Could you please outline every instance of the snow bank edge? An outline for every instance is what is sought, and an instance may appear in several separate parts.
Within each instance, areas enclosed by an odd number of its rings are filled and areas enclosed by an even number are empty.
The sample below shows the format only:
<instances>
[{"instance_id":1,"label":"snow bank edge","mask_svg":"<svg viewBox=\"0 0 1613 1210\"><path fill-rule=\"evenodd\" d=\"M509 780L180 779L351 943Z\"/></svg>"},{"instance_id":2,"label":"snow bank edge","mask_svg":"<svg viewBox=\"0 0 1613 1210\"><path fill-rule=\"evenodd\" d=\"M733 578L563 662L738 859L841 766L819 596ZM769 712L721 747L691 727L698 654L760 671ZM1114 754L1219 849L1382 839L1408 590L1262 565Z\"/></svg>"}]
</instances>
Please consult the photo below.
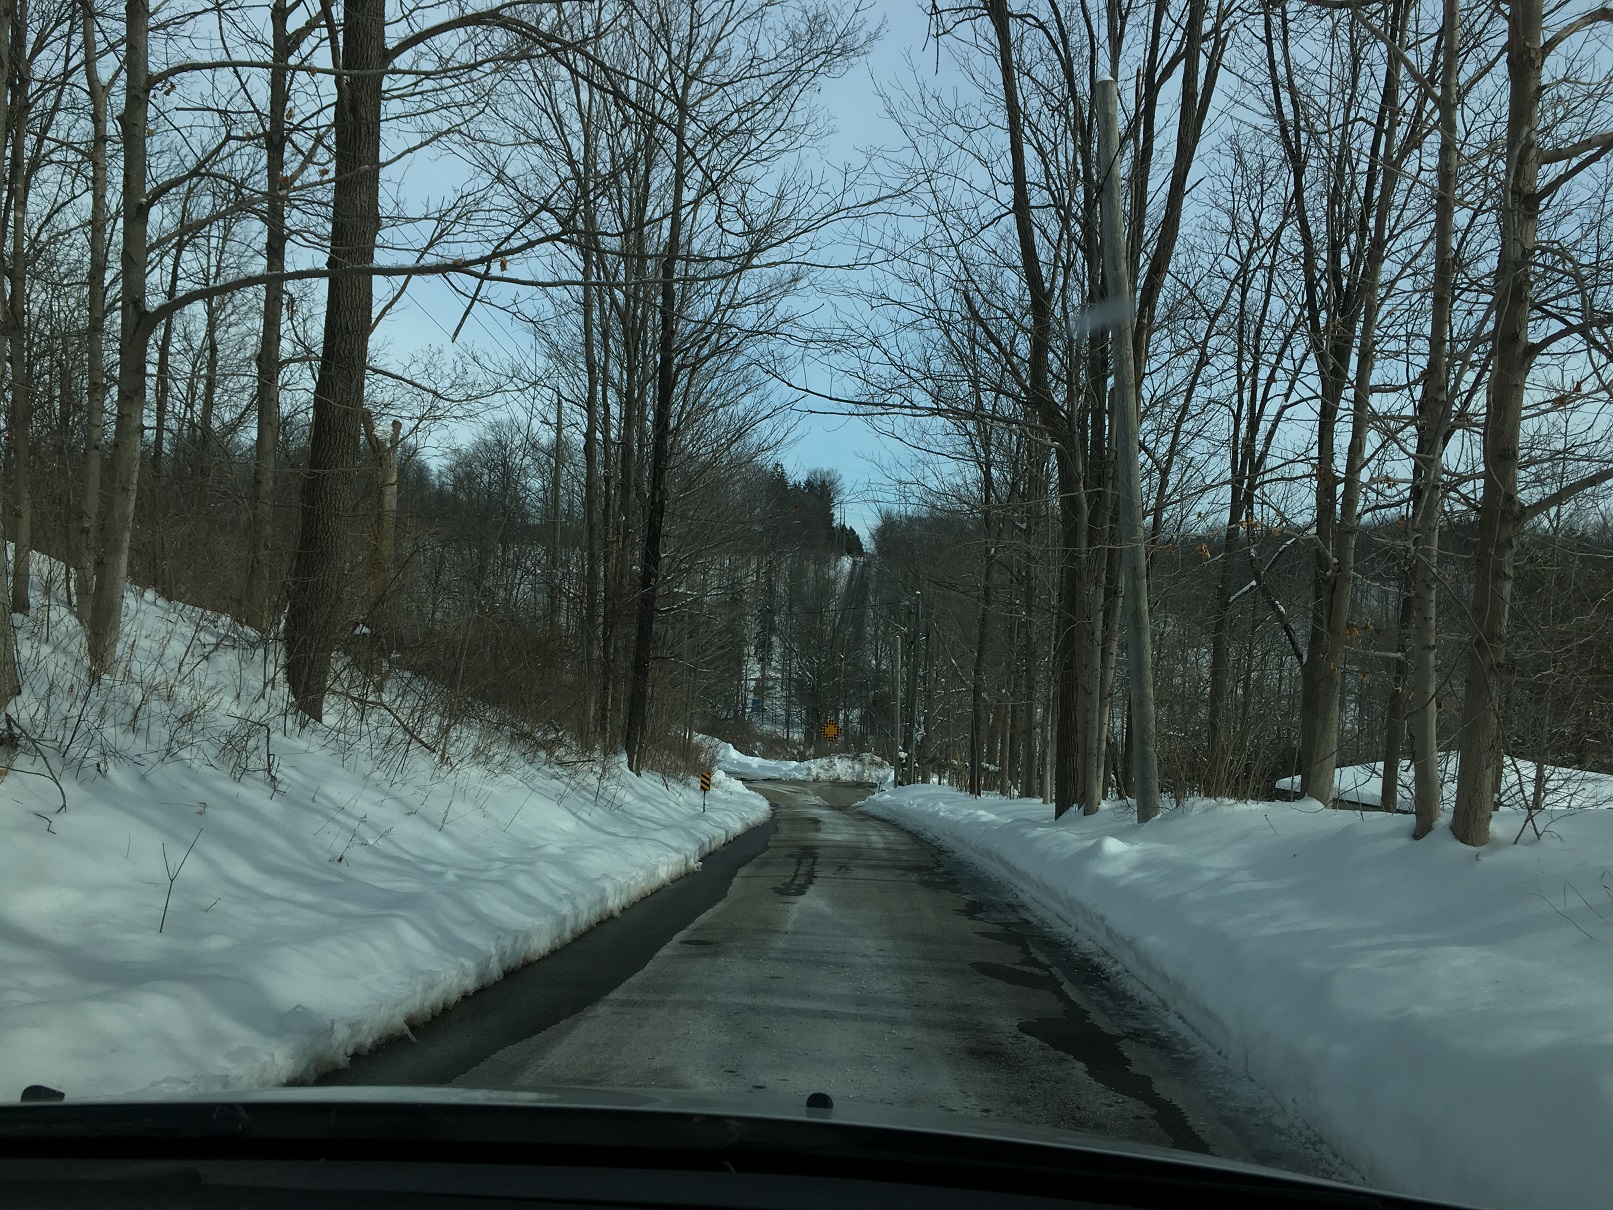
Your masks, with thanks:
<instances>
[{"instance_id":1,"label":"snow bank edge","mask_svg":"<svg viewBox=\"0 0 1613 1210\"><path fill-rule=\"evenodd\" d=\"M1504 1157L1539 1142L1550 1124L1530 1124L1503 1155L1492 1152L1482 1138L1463 1139L1460 1097L1454 1098L1455 1110L1442 1116L1446 1129L1436 1136L1417 1124L1426 1104L1366 1122L1337 1116L1339 1098L1326 1085L1326 1077L1296 1075L1282 1063L1300 1057L1290 1037L1248 1037L1182 980L1144 952L1145 935L1134 939L1084 899L1046 881L1058 863L1037 870L1017 861L1010 827L993 835L1008 820L996 816L976 830L963 818L932 815L917 804L875 797L860 804L863 810L918 835L1005 882L1030 911L1056 930L1102 951L1141 992L1312 1127L1374 1186L1459 1204L1534 1207L1600 1204L1588 1191L1604 1183L1587 1148L1579 1147L1571 1170L1560 1163L1516 1163ZM1422 1076L1455 1076L1454 1054L1435 1056ZM1382 1033L1365 1038L1368 1044L1383 1040ZM992 815L973 803L977 816Z\"/></svg>"},{"instance_id":2,"label":"snow bank edge","mask_svg":"<svg viewBox=\"0 0 1613 1210\"><path fill-rule=\"evenodd\" d=\"M351 1059L407 1034L410 1026L427 1022L513 971L557 951L597 925L699 868L706 856L769 820L772 806L755 791L741 791L757 800L751 813L738 815L731 824L705 836L695 849L645 869L639 879L600 883L591 901L560 919L537 920L528 928L509 931L494 938L461 978L438 989L425 1001L404 997L391 1006L308 1031L286 1069L268 1081L257 1077L214 1079L199 1074L191 1086L259 1087L266 1083L293 1085L309 1083L328 1072L348 1067Z\"/></svg>"}]
</instances>

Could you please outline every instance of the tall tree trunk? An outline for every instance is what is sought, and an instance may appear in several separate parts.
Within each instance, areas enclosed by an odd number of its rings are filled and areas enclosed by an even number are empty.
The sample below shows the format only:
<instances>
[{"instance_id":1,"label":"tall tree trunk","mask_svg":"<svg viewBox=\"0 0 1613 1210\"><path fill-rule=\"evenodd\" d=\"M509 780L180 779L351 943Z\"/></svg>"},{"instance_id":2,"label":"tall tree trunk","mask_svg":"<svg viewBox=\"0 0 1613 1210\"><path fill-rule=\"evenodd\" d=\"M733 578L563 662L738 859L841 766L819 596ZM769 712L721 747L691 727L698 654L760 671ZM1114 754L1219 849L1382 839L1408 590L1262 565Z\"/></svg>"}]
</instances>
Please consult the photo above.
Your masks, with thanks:
<instances>
[{"instance_id":1,"label":"tall tree trunk","mask_svg":"<svg viewBox=\"0 0 1613 1210\"><path fill-rule=\"evenodd\" d=\"M582 223L580 296L585 387L582 447L583 459L583 581L580 644L581 698L577 713L582 739L590 746L603 735L598 726L601 588L604 516L600 470L600 409L605 398L601 372L601 351L597 345L605 329L595 321L599 304L597 263L599 235L597 191L594 186L597 172L595 92L589 88L584 99L582 80L572 78L582 138L579 211Z\"/></svg>"},{"instance_id":2,"label":"tall tree trunk","mask_svg":"<svg viewBox=\"0 0 1613 1210\"><path fill-rule=\"evenodd\" d=\"M1454 228L1459 146L1457 124L1460 40L1460 0L1444 0L1442 61L1439 110L1440 137L1435 214L1435 259L1429 353L1419 410L1410 607L1411 626L1409 690L1407 700L1414 766L1414 839L1428 835L1442 813L1442 791L1437 738L1437 609L1439 525L1442 508L1442 458L1448 430L1450 409L1449 350L1455 275ZM1527 301L1524 308L1524 341L1527 337Z\"/></svg>"},{"instance_id":3,"label":"tall tree trunk","mask_svg":"<svg viewBox=\"0 0 1613 1210\"><path fill-rule=\"evenodd\" d=\"M1118 544L1113 446L1102 457L1102 487L1089 531L1092 536L1087 554L1088 573L1084 609L1083 657L1081 683L1081 777L1080 798L1083 815L1095 815L1101 808L1104 796L1109 703L1105 678L1105 655L1119 620L1117 601L1121 592L1114 553ZM1093 427L1098 429L1100 412L1093 414ZM1095 457L1088 466L1098 463Z\"/></svg>"},{"instance_id":4,"label":"tall tree trunk","mask_svg":"<svg viewBox=\"0 0 1613 1210\"><path fill-rule=\"evenodd\" d=\"M14 10L11 0L0 0L0 147L4 145L11 123L8 91L3 85L10 75L13 50L12 39ZM21 692L14 630L10 613L0 613L0 706L8 705ZM7 595L4 580L7 573L3 541L0 541L0 597Z\"/></svg>"},{"instance_id":5,"label":"tall tree trunk","mask_svg":"<svg viewBox=\"0 0 1613 1210\"><path fill-rule=\"evenodd\" d=\"M996 562L995 538L989 531L989 522L982 574L975 640L975 651L971 678L970 793L978 797L984 790L983 747L986 741L987 719L986 696L986 667L989 642L994 577Z\"/></svg>"},{"instance_id":6,"label":"tall tree trunk","mask_svg":"<svg viewBox=\"0 0 1613 1210\"><path fill-rule=\"evenodd\" d=\"M95 0L82 0L82 16L86 90L91 106L89 250L86 295L86 325L85 354L87 361L84 462L77 520L70 544L70 558L75 574L75 601L81 623L88 623L93 587L93 558L98 545L104 444L104 413L107 387L104 348L107 266L108 182L107 178L108 90L99 75Z\"/></svg>"},{"instance_id":7,"label":"tall tree trunk","mask_svg":"<svg viewBox=\"0 0 1613 1210\"><path fill-rule=\"evenodd\" d=\"M1113 79L1100 80L1094 100L1099 129L1100 159L1105 181L1102 197L1105 295L1124 310L1110 342L1113 383L1117 512L1126 607L1127 663L1129 687L1133 788L1139 824L1156 816L1160 808L1146 548L1147 538L1141 499L1140 435L1140 402L1125 234L1121 204L1117 87Z\"/></svg>"},{"instance_id":8,"label":"tall tree trunk","mask_svg":"<svg viewBox=\"0 0 1613 1210\"><path fill-rule=\"evenodd\" d=\"M1387 32L1391 40L1361 200L1361 225L1369 231L1363 266L1339 337L1329 352L1328 363L1336 373L1334 401L1323 408L1326 419L1325 461L1319 456L1317 497L1318 545L1311 630L1304 673L1302 788L1306 794L1331 804L1338 761L1342 678L1354 582L1366 437L1370 421L1372 376L1381 299L1380 281L1388 243L1397 176L1388 167L1398 157L1399 81L1401 60L1397 52L1408 7L1399 3L1393 8ZM1355 357L1350 413L1351 421L1341 483L1334 480L1332 431L1343 395L1352 347Z\"/></svg>"},{"instance_id":9,"label":"tall tree trunk","mask_svg":"<svg viewBox=\"0 0 1613 1210\"><path fill-rule=\"evenodd\" d=\"M906 691L907 709L904 744L907 755L907 767L906 784L913 784L920 779L918 751L923 735L923 711L921 697L923 648L922 629L923 619L922 596L916 592L913 599L913 618L909 631L906 657L907 681Z\"/></svg>"},{"instance_id":10,"label":"tall tree trunk","mask_svg":"<svg viewBox=\"0 0 1613 1210\"><path fill-rule=\"evenodd\" d=\"M1472 639L1467 654L1457 792L1451 827L1458 840L1477 847L1487 843L1502 772L1501 710L1509 669L1506 648L1507 624L1514 570L1514 547L1524 519L1518 495L1518 449L1529 356L1528 343L1532 290L1532 272L1540 204L1538 189L1540 157L1537 135L1542 69L1542 0L1514 0L1510 8L1507 47L1509 94L1506 155L1508 177L1501 198L1501 238L1497 269L1493 354L1483 438L1484 476L1479 515L1472 608Z\"/></svg>"},{"instance_id":11,"label":"tall tree trunk","mask_svg":"<svg viewBox=\"0 0 1613 1210\"><path fill-rule=\"evenodd\" d=\"M1305 671L1313 673L1308 753L1305 758L1306 792L1330 804L1338 762L1342 678L1355 573L1355 559L1360 526L1360 503L1366 440L1370 417L1370 377L1373 364L1378 297L1377 283L1384 249L1375 242L1368 254L1367 289L1351 409L1352 418L1338 513L1332 532L1330 571L1318 583L1319 607L1315 612Z\"/></svg>"},{"instance_id":12,"label":"tall tree trunk","mask_svg":"<svg viewBox=\"0 0 1613 1210\"><path fill-rule=\"evenodd\" d=\"M584 358L586 375L585 422L583 445L585 554L582 635L582 700L580 713L583 726L598 736L596 720L600 610L600 578L602 566L601 486L599 480L599 413L601 402L599 359L595 344L593 265L595 228L590 221L583 253L582 293Z\"/></svg>"},{"instance_id":13,"label":"tall tree trunk","mask_svg":"<svg viewBox=\"0 0 1613 1210\"><path fill-rule=\"evenodd\" d=\"M1106 553L1102 544L1113 537L1111 531L1114 518L1114 464L1106 409L1092 408L1086 418L1086 466L1091 489L1088 507L1080 620L1075 636L1079 646L1075 676L1078 691L1075 706L1078 713L1072 724L1079 737L1076 765L1076 794L1084 815L1094 814L1102 804L1102 741L1094 728L1100 728L1103 709L1099 702L1103 643L1104 596L1111 586L1105 582ZM1087 381L1100 382L1105 378L1108 341L1095 339L1089 343ZM1073 413L1076 409L1076 384L1072 380L1067 386L1066 407ZM1096 243L1087 251L1090 259L1100 255Z\"/></svg>"},{"instance_id":14,"label":"tall tree trunk","mask_svg":"<svg viewBox=\"0 0 1613 1210\"><path fill-rule=\"evenodd\" d=\"M155 402L151 462L151 477L153 485L161 480L165 458L165 443L169 425L168 417L172 386L171 355L175 315L169 314L163 319L156 366ZM177 240L172 251L167 295L171 297L177 294L185 242ZM186 216L183 208L181 215L182 222Z\"/></svg>"},{"instance_id":15,"label":"tall tree trunk","mask_svg":"<svg viewBox=\"0 0 1613 1210\"><path fill-rule=\"evenodd\" d=\"M1399 811L1400 785L1400 768L1406 736L1407 698L1411 681L1408 654L1412 632L1412 570L1409 561L1404 570L1395 650L1398 654L1385 707L1384 747L1380 783L1380 806L1387 812Z\"/></svg>"},{"instance_id":16,"label":"tall tree trunk","mask_svg":"<svg viewBox=\"0 0 1613 1210\"><path fill-rule=\"evenodd\" d=\"M248 624L265 633L272 627L271 579L274 561L274 516L277 490L276 471L280 415L279 383L285 290L282 282L272 280L265 285L260 340L257 352L254 403L256 422L253 473L253 490L248 538L248 566L243 591L243 614ZM265 140L266 164L265 195L265 273L276 274L285 270L287 238L286 211L288 183L285 178L286 124L290 47L288 28L289 0L274 0L271 6L272 60Z\"/></svg>"},{"instance_id":17,"label":"tall tree trunk","mask_svg":"<svg viewBox=\"0 0 1613 1210\"><path fill-rule=\"evenodd\" d=\"M1234 404L1228 465L1229 507L1222 543L1220 572L1211 641L1211 665L1207 704L1205 777L1208 794L1220 796L1231 791L1236 763L1241 778L1248 755L1248 732L1230 713L1233 686L1232 645L1234 578L1248 558L1248 525L1253 513L1255 495L1264 470L1266 455L1260 436L1266 413L1260 368L1265 333L1277 293L1272 287L1278 260L1277 239L1274 233L1263 264L1250 263L1240 270L1236 315ZM1250 296L1258 290L1260 302L1251 327ZM1226 748L1232 736L1237 736L1242 750L1235 754ZM1265 276L1264 289L1255 283L1257 271Z\"/></svg>"},{"instance_id":18,"label":"tall tree trunk","mask_svg":"<svg viewBox=\"0 0 1613 1210\"><path fill-rule=\"evenodd\" d=\"M205 343L205 364L201 405L193 436L196 473L199 480L201 512L204 525L210 524L210 498L215 465L213 446L214 415L218 391L219 359L218 320L216 303L210 302L206 308Z\"/></svg>"},{"instance_id":19,"label":"tall tree trunk","mask_svg":"<svg viewBox=\"0 0 1613 1210\"><path fill-rule=\"evenodd\" d=\"M1362 323L1367 303L1375 305L1385 230L1396 177L1387 170L1398 112L1399 48L1407 5L1399 2L1391 11L1387 32L1391 41L1366 165L1357 188L1347 138L1326 149L1328 174L1324 199L1313 199L1308 166L1313 160L1290 54L1287 10L1276 6L1264 10L1267 63L1278 134L1289 171L1304 283L1304 312L1319 383L1316 460L1314 568L1309 636L1301 678L1300 771L1303 792L1330 803L1337 764L1341 681L1353 565L1368 398L1362 384L1369 384L1370 347L1364 347L1358 360L1343 483L1338 482L1335 433L1360 330L1364 346L1371 344L1370 321ZM1317 205L1326 206L1327 222L1320 239L1310 216ZM1346 130L1354 125L1353 102L1334 129Z\"/></svg>"},{"instance_id":20,"label":"tall tree trunk","mask_svg":"<svg viewBox=\"0 0 1613 1210\"><path fill-rule=\"evenodd\" d=\"M384 601L391 587L394 574L399 452L401 437L401 422L393 419L388 438L381 439L367 407L362 413L364 432L373 456L377 481L365 605L373 630L382 616Z\"/></svg>"},{"instance_id":21,"label":"tall tree trunk","mask_svg":"<svg viewBox=\"0 0 1613 1210\"><path fill-rule=\"evenodd\" d=\"M1039 797L1038 728L1038 706L1040 691L1037 670L1041 663L1038 659L1035 619L1037 600L1034 565L1027 553L1023 568L1022 602L1026 623L1021 634L1020 666L1022 678L1018 739L1019 797ZM1040 501L1042 493L1032 476L1032 496Z\"/></svg>"},{"instance_id":22,"label":"tall tree trunk","mask_svg":"<svg viewBox=\"0 0 1613 1210\"><path fill-rule=\"evenodd\" d=\"M686 132L688 83L680 100L675 134L673 172L667 241L661 262L661 271L656 386L652 417L650 476L636 613L636 624L627 709L625 744L630 769L640 772L648 725L648 712L656 611L658 604L672 414L676 394L677 276L680 262L687 166Z\"/></svg>"},{"instance_id":23,"label":"tall tree trunk","mask_svg":"<svg viewBox=\"0 0 1613 1210\"><path fill-rule=\"evenodd\" d=\"M77 519L79 482L73 473L77 452L74 439L79 399L75 377L76 361L82 350L82 333L73 331L70 325L58 312L53 318L52 326L57 330L56 338L50 341L50 369L53 373L54 393L52 415L55 425L55 452L62 495L58 513L61 524L61 541L58 548L67 552L63 590L67 602L76 609L76 583L73 577L73 554Z\"/></svg>"},{"instance_id":24,"label":"tall tree trunk","mask_svg":"<svg viewBox=\"0 0 1613 1210\"><path fill-rule=\"evenodd\" d=\"M1068 420L1058 406L1051 389L1050 354L1053 315L1052 302L1037 249L1029 186L1010 14L1006 0L987 0L986 11L993 29L1009 144L1013 211L1021 271L1029 299L1030 326L1027 368L1031 412L1055 443L1059 492L1060 568L1054 650L1055 708L1058 714L1054 803L1056 819L1074 804L1079 747L1077 665L1077 633L1084 590L1083 566L1086 542L1086 504L1081 456Z\"/></svg>"},{"instance_id":25,"label":"tall tree trunk","mask_svg":"<svg viewBox=\"0 0 1613 1210\"><path fill-rule=\"evenodd\" d=\"M1243 494L1235 473L1232 490L1234 499L1229 509L1228 522L1223 535L1220 572L1212 621L1210 666L1206 705L1207 714L1204 794L1219 796L1226 794L1231 775L1231 760L1227 730L1230 681L1230 634L1233 611L1232 595L1235 566L1242 555L1244 532L1242 521Z\"/></svg>"},{"instance_id":26,"label":"tall tree trunk","mask_svg":"<svg viewBox=\"0 0 1613 1210\"><path fill-rule=\"evenodd\" d=\"M1327 805L1332 801L1337 758L1336 743L1342 652L1333 648L1334 629L1327 611L1335 598L1331 589L1337 573L1335 524L1337 508L1334 431L1344 384L1338 351L1329 349L1330 371L1323 374L1317 435L1316 535L1312 581L1312 602L1305 662L1301 670L1300 765L1302 792Z\"/></svg>"},{"instance_id":27,"label":"tall tree trunk","mask_svg":"<svg viewBox=\"0 0 1613 1210\"><path fill-rule=\"evenodd\" d=\"M1107 770L1111 736L1110 713L1122 629L1120 615L1124 602L1125 588L1120 565L1120 546L1116 532L1117 524L1112 524L1105 570L1104 613L1102 631L1105 636L1100 660L1097 711L1094 727L1097 733L1092 739L1097 753L1094 771L1100 802L1107 786Z\"/></svg>"},{"instance_id":28,"label":"tall tree trunk","mask_svg":"<svg viewBox=\"0 0 1613 1210\"><path fill-rule=\"evenodd\" d=\"M554 439L550 494L551 524L550 547L550 583L549 622L551 634L559 636L561 625L562 579L561 543L563 479L563 397L558 388L555 392Z\"/></svg>"},{"instance_id":29,"label":"tall tree trunk","mask_svg":"<svg viewBox=\"0 0 1613 1210\"><path fill-rule=\"evenodd\" d=\"M598 617L599 635L598 660L594 680L597 693L596 733L603 750L614 743L616 733L612 728L614 713L614 628L615 622L613 580L615 564L613 540L614 523L613 504L618 488L616 482L618 469L611 459L611 311L609 294L595 294L600 303L597 315L600 331L599 420L599 580L601 596Z\"/></svg>"},{"instance_id":30,"label":"tall tree trunk","mask_svg":"<svg viewBox=\"0 0 1613 1210\"><path fill-rule=\"evenodd\" d=\"M1082 748L1081 675L1083 662L1082 619L1087 591L1085 563L1088 540L1087 498L1078 455L1068 440L1060 440L1055 449L1059 488L1059 535L1058 586L1053 665L1056 723L1052 789L1055 820L1076 804L1080 794L1080 759Z\"/></svg>"},{"instance_id":31,"label":"tall tree trunk","mask_svg":"<svg viewBox=\"0 0 1613 1210\"><path fill-rule=\"evenodd\" d=\"M998 753L996 787L997 793L1005 798L1009 796L1014 783L1016 754L1018 709L1016 698L1022 682L1022 672L1015 667L1015 657L1018 649L1016 621L1010 620L1003 647L1008 673L998 704L997 717L998 736L997 741Z\"/></svg>"},{"instance_id":32,"label":"tall tree trunk","mask_svg":"<svg viewBox=\"0 0 1613 1210\"><path fill-rule=\"evenodd\" d=\"M31 578L32 529L31 438L34 390L29 367L27 321L27 285L28 279L27 214L30 190L26 151L29 117L30 67L25 48L27 25L26 0L15 0L13 41L17 49L10 84L14 94L10 108L10 167L11 251L8 278L9 301L6 318L11 383L7 440L12 464L12 492L9 504L11 538L14 544L13 574L10 589L10 611L15 614L29 613Z\"/></svg>"},{"instance_id":33,"label":"tall tree trunk","mask_svg":"<svg viewBox=\"0 0 1613 1210\"><path fill-rule=\"evenodd\" d=\"M617 455L614 488L606 493L610 503L609 562L605 575L606 597L602 629L602 732L613 740L624 733L625 694L618 691L621 668L621 641L627 608L632 602L629 592L632 540L639 487L640 421L643 413L643 351L646 317L639 301L640 283L633 279L623 284L618 326L620 330L619 411L617 422ZM635 266L649 263L646 236L649 182L646 175L635 187L633 224L629 241L632 252L629 263Z\"/></svg>"},{"instance_id":34,"label":"tall tree trunk","mask_svg":"<svg viewBox=\"0 0 1613 1210\"><path fill-rule=\"evenodd\" d=\"M398 463L402 422L393 419L388 437L384 440L377 432L368 408L361 413L364 431L375 464L376 488L364 605L369 634L366 644L369 676L377 694L384 693L387 678L386 660L392 646L387 603L395 572L395 536L398 493Z\"/></svg>"},{"instance_id":35,"label":"tall tree trunk","mask_svg":"<svg viewBox=\"0 0 1613 1210\"><path fill-rule=\"evenodd\" d=\"M970 683L969 792L977 798L984 790L988 719L986 677L994 581L998 552L993 465L995 441L991 425L982 416L977 364L970 368L977 386L975 395L976 431L981 479L981 501L980 516L984 546L973 660Z\"/></svg>"},{"instance_id":36,"label":"tall tree trunk","mask_svg":"<svg viewBox=\"0 0 1613 1210\"><path fill-rule=\"evenodd\" d=\"M334 123L335 161L329 264L339 271L328 279L322 350L315 386L308 469L303 483L298 540L290 578L286 627L288 684L296 707L311 719L321 720L334 651L347 621L348 541L355 488L355 464L363 403L373 303L373 277L367 272L340 272L372 266L379 229L379 172L381 105L385 47L386 9L384 0L344 0Z\"/></svg>"},{"instance_id":37,"label":"tall tree trunk","mask_svg":"<svg viewBox=\"0 0 1613 1210\"><path fill-rule=\"evenodd\" d=\"M149 0L126 0L124 42L124 104L119 116L119 131L123 146L120 318L116 412L104 527L97 556L88 635L88 656L93 677L110 673L116 658L140 467L144 407L147 384L146 351L150 333L145 320L149 257L146 136L149 103L148 58Z\"/></svg>"}]
</instances>

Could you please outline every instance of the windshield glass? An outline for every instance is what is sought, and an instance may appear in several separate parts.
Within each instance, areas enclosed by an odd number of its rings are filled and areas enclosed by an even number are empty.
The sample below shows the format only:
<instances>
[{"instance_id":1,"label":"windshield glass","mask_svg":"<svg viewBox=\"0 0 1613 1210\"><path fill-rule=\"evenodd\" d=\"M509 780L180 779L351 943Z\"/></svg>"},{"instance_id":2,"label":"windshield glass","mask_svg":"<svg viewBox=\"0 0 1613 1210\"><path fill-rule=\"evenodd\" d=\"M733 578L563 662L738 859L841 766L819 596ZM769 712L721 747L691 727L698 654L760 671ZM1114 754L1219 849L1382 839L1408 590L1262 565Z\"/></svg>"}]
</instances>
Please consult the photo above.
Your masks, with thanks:
<instances>
[{"instance_id":1,"label":"windshield glass","mask_svg":"<svg viewBox=\"0 0 1613 1210\"><path fill-rule=\"evenodd\" d=\"M640 1089L798 1116L809 1100L942 1130L1062 1131L1486 1207L1598 1205L1613 1122L1613 967L1613 727L1610 637L1613 21L1596 5L1118 3L890 0L231 0L19 0L1 27L0 377L4 377L0 683L0 1100L38 1084L77 1100L311 1086Z\"/></svg>"}]
</instances>

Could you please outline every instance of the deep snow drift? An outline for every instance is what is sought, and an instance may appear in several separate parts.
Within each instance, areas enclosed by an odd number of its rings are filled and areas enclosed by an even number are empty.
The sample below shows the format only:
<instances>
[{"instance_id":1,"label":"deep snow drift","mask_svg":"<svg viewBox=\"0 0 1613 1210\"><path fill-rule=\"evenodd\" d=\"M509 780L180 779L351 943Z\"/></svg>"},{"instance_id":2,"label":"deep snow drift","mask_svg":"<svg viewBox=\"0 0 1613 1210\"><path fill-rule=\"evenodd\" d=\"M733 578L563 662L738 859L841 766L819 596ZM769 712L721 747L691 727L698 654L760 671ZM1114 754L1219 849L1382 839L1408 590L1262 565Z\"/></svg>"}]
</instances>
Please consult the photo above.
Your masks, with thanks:
<instances>
[{"instance_id":1,"label":"deep snow drift","mask_svg":"<svg viewBox=\"0 0 1613 1210\"><path fill-rule=\"evenodd\" d=\"M716 765L721 771L735 777L768 781L779 780L840 783L888 788L894 784L894 769L876 754L833 755L798 761L765 759L739 752L732 744L707 737L701 737L717 749Z\"/></svg>"},{"instance_id":2,"label":"deep snow drift","mask_svg":"<svg viewBox=\"0 0 1613 1210\"><path fill-rule=\"evenodd\" d=\"M1290 803L1191 802L1141 827L1123 809L1053 822L1048 805L915 785L874 797L862 806L974 860L1009 881L1033 909L1067 933L1093 941L1201 1035L1297 1112L1375 1183L1406 1192L1492 1207L1553 1207L1606 1205L1613 1174L1607 1140L1613 1139L1613 811L1562 812L1537 818L1545 835L1510 844L1524 813L1502 810L1491 846L1479 852L1458 843L1445 827L1414 844L1406 817L1325 809L1313 800Z\"/></svg>"},{"instance_id":3,"label":"deep snow drift","mask_svg":"<svg viewBox=\"0 0 1613 1210\"><path fill-rule=\"evenodd\" d=\"M61 599L61 565L35 558L35 609L19 630L24 693L11 708L26 735L0 762L0 1097L37 1081L76 1095L218 1089L299 1081L431 1014L692 869L700 857L768 816L765 800L719 775L704 813L697 789L595 764L535 763L508 755L508 735L468 724L428 740L453 758L448 769L383 711L333 702L326 725L298 726L278 685L263 689L266 654L258 637L215 615L130 590L118 676L87 688L81 631ZM396 675L385 696L401 715L412 689Z\"/></svg>"}]
</instances>

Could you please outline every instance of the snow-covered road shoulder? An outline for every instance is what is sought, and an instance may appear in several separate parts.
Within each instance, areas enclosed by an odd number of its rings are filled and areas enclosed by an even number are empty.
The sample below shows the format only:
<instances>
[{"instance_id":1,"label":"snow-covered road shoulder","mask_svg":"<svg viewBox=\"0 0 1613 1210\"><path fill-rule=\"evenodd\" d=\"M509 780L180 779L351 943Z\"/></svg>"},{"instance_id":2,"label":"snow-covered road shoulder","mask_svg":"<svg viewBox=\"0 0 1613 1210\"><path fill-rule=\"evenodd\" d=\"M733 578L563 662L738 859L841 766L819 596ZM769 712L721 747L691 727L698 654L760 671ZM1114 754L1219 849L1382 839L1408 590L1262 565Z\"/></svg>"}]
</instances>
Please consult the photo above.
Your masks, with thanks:
<instances>
[{"instance_id":1,"label":"snow-covered road shoulder","mask_svg":"<svg viewBox=\"0 0 1613 1210\"><path fill-rule=\"evenodd\" d=\"M325 724L297 724L277 683L264 686L262 640L218 616L130 590L118 675L87 686L81 630L59 597L60 565L35 557L35 584L45 584L19 634L25 691L11 708L29 738L0 760L0 1097L13 1099L31 1082L63 1089L69 1096L217 1090L303 1081L444 1008L695 868L704 855L770 816L766 800L720 774L705 802L692 780L630 775L622 765L514 754L510 734L487 720L433 728L434 752L395 719L413 701L407 676L394 675L379 706L331 702Z\"/></svg>"},{"instance_id":2,"label":"snow-covered road shoulder","mask_svg":"<svg viewBox=\"0 0 1613 1210\"><path fill-rule=\"evenodd\" d=\"M1606 1141L1613 1137L1613 812L1565 813L1544 826L1545 838L1507 844L1522 815L1504 811L1495 833L1506 838L1478 853L1457 843L1445 827L1413 844L1407 818L1322 809L1317 803L1191 803L1140 828L1120 810L1053 822L1050 806L916 785L874 796L862 806L996 872L1051 924L1097 944L1212 1045L1297 1112L1375 1183L1401 1191L1481 1206L1542 1207L1605 1205L1613 1170Z\"/></svg>"}]
</instances>

